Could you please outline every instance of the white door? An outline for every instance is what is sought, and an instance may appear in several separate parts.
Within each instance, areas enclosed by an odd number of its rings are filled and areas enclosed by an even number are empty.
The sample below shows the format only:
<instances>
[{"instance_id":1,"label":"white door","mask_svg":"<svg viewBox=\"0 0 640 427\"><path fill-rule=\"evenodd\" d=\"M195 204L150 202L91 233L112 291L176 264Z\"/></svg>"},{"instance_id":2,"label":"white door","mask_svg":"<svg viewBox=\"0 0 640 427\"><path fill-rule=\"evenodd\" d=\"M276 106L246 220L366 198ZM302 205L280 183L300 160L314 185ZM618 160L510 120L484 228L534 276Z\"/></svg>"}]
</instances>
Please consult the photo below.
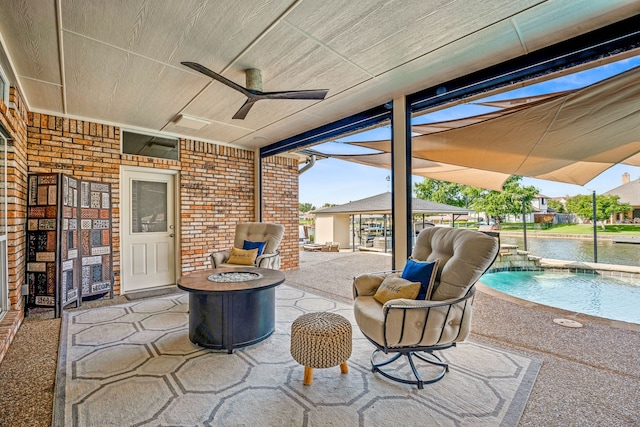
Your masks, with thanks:
<instances>
[{"instance_id":1,"label":"white door","mask_svg":"<svg viewBox=\"0 0 640 427\"><path fill-rule=\"evenodd\" d=\"M121 271L123 293L175 284L175 241L175 174L160 171L123 168L121 196Z\"/></svg>"}]
</instances>

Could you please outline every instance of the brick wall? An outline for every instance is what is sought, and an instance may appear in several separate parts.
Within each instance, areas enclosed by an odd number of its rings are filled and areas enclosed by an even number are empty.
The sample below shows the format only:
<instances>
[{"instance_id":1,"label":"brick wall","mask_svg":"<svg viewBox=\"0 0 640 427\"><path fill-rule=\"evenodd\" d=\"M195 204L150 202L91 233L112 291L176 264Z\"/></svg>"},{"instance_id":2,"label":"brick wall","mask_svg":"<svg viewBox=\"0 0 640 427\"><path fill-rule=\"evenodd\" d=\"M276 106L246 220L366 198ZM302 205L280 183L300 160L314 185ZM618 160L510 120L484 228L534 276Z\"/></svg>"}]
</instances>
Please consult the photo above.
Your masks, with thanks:
<instances>
[{"instance_id":1,"label":"brick wall","mask_svg":"<svg viewBox=\"0 0 640 427\"><path fill-rule=\"evenodd\" d=\"M29 113L28 118L27 160L28 173L64 173L80 179L110 183L112 187L113 225L112 234L115 294L119 293L120 280L119 219L119 170L121 161L120 148L120 132L118 127L36 113Z\"/></svg>"},{"instance_id":2,"label":"brick wall","mask_svg":"<svg viewBox=\"0 0 640 427\"><path fill-rule=\"evenodd\" d=\"M27 113L23 99L13 86L10 90L9 105L4 104L0 99L0 123L10 136L7 142L7 217L8 288L9 310L0 321L0 363L4 357L23 318L23 298L21 294L21 286L24 282L24 266L26 250L26 178L27 172L26 159L27 123Z\"/></svg>"},{"instance_id":3,"label":"brick wall","mask_svg":"<svg viewBox=\"0 0 640 427\"><path fill-rule=\"evenodd\" d=\"M236 223L241 222L253 221L255 208L254 195L254 152L223 146L188 140L181 142L181 158L182 164L180 184L180 191L182 247L182 272L212 268L208 255L213 251L229 249L233 244Z\"/></svg>"},{"instance_id":4,"label":"brick wall","mask_svg":"<svg viewBox=\"0 0 640 427\"><path fill-rule=\"evenodd\" d=\"M120 128L36 113L29 113L28 173L47 172L61 172L83 179L107 182L112 184L114 271L116 275L115 290L119 294L120 248L120 188L119 177L120 165L180 170L180 216L182 273L211 267L208 254L215 250L228 249L233 243L235 225L239 222L254 221L254 151L184 139L181 140L180 161L120 154ZM298 264L297 242L298 188L297 165L294 160L279 157L264 160L264 219L284 224L288 233L282 247L284 269L296 268Z\"/></svg>"},{"instance_id":5,"label":"brick wall","mask_svg":"<svg viewBox=\"0 0 640 427\"><path fill-rule=\"evenodd\" d=\"M263 159L262 165L262 194L263 200L262 211L263 221L283 224L285 228L285 236L281 245L281 270L289 270L298 268L299 262L299 246L298 242L299 232L299 198L298 163L296 159L275 156Z\"/></svg>"},{"instance_id":6,"label":"brick wall","mask_svg":"<svg viewBox=\"0 0 640 427\"><path fill-rule=\"evenodd\" d=\"M113 126L31 112L27 112L18 93L12 88L11 107L0 103L0 123L10 132L12 140L8 143L9 227L8 237L9 267L9 291L11 310L0 323L0 361L23 318L23 300L20 290L25 281L24 268L26 245L26 213L27 173L61 172L81 179L111 183L112 188L113 256L116 294L120 293L120 165L179 170L181 247L182 273L211 267L208 255L214 250L228 249L232 245L236 223L255 220L254 169L254 151L240 149L197 141L181 139L181 161L148 158L120 153L120 128ZM283 270L298 267L298 183L297 164L293 159L274 157L263 160L264 220L284 224L287 232L281 247Z\"/></svg>"}]
</instances>

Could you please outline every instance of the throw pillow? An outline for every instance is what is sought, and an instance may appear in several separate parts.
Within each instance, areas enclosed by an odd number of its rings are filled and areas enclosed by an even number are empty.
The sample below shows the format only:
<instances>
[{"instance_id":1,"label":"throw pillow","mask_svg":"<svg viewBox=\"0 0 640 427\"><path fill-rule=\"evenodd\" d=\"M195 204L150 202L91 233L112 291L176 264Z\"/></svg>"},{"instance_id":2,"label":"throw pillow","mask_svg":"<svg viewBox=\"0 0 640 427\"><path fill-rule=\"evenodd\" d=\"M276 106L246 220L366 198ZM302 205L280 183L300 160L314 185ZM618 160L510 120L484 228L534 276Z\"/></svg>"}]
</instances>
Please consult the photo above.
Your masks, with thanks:
<instances>
[{"instance_id":1,"label":"throw pillow","mask_svg":"<svg viewBox=\"0 0 640 427\"><path fill-rule=\"evenodd\" d=\"M244 265L248 265L253 266L258 255L258 249L244 250L233 247L230 254L229 259L226 263L233 264Z\"/></svg>"},{"instance_id":2,"label":"throw pillow","mask_svg":"<svg viewBox=\"0 0 640 427\"><path fill-rule=\"evenodd\" d=\"M373 296L383 281L389 274L383 273L364 273L354 278L353 283L355 291L358 296ZM400 276L400 272L396 273L389 273L392 275L399 278Z\"/></svg>"},{"instance_id":3,"label":"throw pillow","mask_svg":"<svg viewBox=\"0 0 640 427\"><path fill-rule=\"evenodd\" d=\"M430 299L433 286L436 276L437 268L440 261L437 259L431 262L425 262L419 261L409 258L405 266L401 278L411 281L419 281L422 285L419 293L416 299Z\"/></svg>"},{"instance_id":4,"label":"throw pillow","mask_svg":"<svg viewBox=\"0 0 640 427\"><path fill-rule=\"evenodd\" d=\"M258 253L257 256L261 256L263 252L266 245L266 242L256 242L252 241L244 240L243 247L244 250L258 249Z\"/></svg>"},{"instance_id":5,"label":"throw pillow","mask_svg":"<svg viewBox=\"0 0 640 427\"><path fill-rule=\"evenodd\" d=\"M415 299L421 287L421 282L413 282L394 276L388 276L383 281L374 295L374 299L383 304L391 300L400 298L411 299Z\"/></svg>"}]
</instances>

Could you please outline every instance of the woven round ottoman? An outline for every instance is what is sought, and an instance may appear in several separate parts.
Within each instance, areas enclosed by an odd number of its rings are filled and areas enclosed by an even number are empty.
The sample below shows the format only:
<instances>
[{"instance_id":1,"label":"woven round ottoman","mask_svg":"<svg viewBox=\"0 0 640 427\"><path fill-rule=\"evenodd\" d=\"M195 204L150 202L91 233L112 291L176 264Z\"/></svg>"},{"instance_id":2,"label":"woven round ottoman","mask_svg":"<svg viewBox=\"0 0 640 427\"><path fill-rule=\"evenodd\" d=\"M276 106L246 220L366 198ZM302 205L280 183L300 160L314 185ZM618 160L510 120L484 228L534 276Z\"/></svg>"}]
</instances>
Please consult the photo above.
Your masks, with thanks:
<instances>
[{"instance_id":1,"label":"woven round ottoman","mask_svg":"<svg viewBox=\"0 0 640 427\"><path fill-rule=\"evenodd\" d=\"M322 312L315 312L302 315L293 322L291 328L291 356L299 363L305 367L303 385L311 385L313 377L313 368L327 368L339 365L343 374L348 373L347 359L351 356L352 348L352 328L350 322L342 316L334 313Z\"/></svg>"}]
</instances>

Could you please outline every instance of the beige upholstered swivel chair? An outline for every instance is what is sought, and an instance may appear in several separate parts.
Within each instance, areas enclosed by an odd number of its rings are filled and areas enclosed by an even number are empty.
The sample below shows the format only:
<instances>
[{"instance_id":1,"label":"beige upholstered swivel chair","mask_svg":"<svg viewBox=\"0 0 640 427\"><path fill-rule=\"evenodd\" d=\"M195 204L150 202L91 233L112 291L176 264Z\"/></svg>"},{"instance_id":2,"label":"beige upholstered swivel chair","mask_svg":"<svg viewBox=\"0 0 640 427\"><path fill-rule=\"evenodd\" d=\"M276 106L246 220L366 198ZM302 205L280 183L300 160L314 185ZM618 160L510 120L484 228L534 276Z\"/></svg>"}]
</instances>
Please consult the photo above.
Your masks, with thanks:
<instances>
[{"instance_id":1,"label":"beige upholstered swivel chair","mask_svg":"<svg viewBox=\"0 0 640 427\"><path fill-rule=\"evenodd\" d=\"M382 304L373 297L385 278L392 273L399 276L399 272L385 272L361 275L353 279L353 291L355 300L354 311L356 322L363 333L376 347L371 357L372 371L399 382L416 385L421 389L423 385L437 381L445 376L449 366L432 351L448 348L465 339L470 332L471 316L471 299L475 292L474 284L495 260L499 250L498 240L482 233L468 230L442 227L425 228L418 236L411 257L416 260L427 261L439 260L432 292L429 300L403 299L394 299ZM412 356L436 366L436 373L428 379L423 380ZM402 355L407 357L411 371L402 376L389 365ZM388 359L380 361L382 353L395 353ZM381 368L388 365L386 371Z\"/></svg>"},{"instance_id":2,"label":"beige upholstered swivel chair","mask_svg":"<svg viewBox=\"0 0 640 427\"><path fill-rule=\"evenodd\" d=\"M256 242L265 242L265 246L261 255L257 257L254 264L256 267L267 268L276 270L280 268L280 254L278 249L284 235L284 226L277 224L254 222L237 224L235 232L234 245L235 248L242 249L245 241ZM238 265L229 263L229 260L231 249L215 252L210 255L213 268L230 267L238 267Z\"/></svg>"}]
</instances>

